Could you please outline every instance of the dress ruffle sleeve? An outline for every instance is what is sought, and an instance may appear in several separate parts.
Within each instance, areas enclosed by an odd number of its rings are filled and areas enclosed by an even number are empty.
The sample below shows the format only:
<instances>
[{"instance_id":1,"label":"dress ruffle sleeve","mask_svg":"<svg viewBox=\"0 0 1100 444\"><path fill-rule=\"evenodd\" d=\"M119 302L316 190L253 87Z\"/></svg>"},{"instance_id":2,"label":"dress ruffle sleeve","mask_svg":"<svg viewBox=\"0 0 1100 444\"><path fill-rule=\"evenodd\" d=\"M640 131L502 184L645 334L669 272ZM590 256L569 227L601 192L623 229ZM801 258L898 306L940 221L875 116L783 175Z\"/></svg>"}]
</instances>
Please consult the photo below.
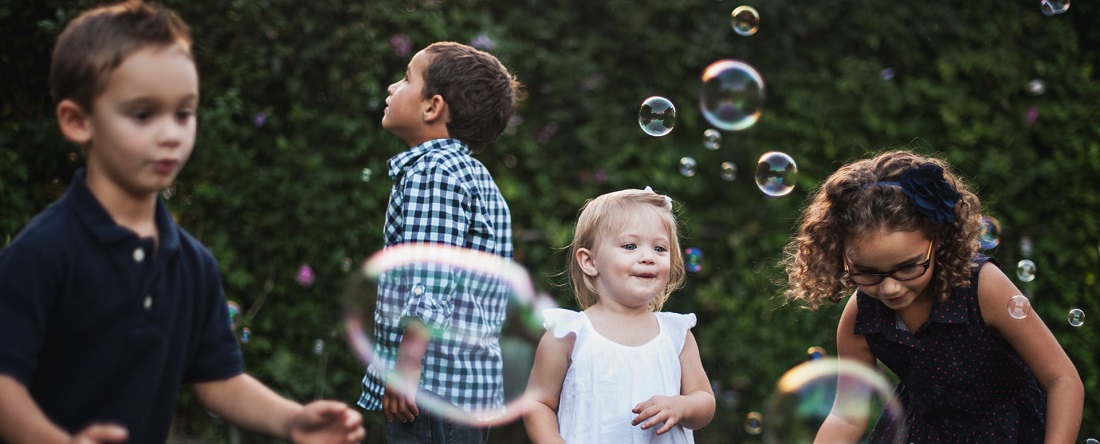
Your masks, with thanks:
<instances>
[{"instance_id":1,"label":"dress ruffle sleeve","mask_svg":"<svg viewBox=\"0 0 1100 444\"><path fill-rule=\"evenodd\" d=\"M686 340L687 332L696 325L697 319L694 313L685 314L666 312L658 312L657 315L665 327L668 328L668 334L677 348L677 354L681 351Z\"/></svg>"},{"instance_id":2,"label":"dress ruffle sleeve","mask_svg":"<svg viewBox=\"0 0 1100 444\"><path fill-rule=\"evenodd\" d=\"M585 325L585 321L582 313L566 309L556 308L543 310L544 328L558 338L563 338L570 333L579 334Z\"/></svg>"}]
</instances>

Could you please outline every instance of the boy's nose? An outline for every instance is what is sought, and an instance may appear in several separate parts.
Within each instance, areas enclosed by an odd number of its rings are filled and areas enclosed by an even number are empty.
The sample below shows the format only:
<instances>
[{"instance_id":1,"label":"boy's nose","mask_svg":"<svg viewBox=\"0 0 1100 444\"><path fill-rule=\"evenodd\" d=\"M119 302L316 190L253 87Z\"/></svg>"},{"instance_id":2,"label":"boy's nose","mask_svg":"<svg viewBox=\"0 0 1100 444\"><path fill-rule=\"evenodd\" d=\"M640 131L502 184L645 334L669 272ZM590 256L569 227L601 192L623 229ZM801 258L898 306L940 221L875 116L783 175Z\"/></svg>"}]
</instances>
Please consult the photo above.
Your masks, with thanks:
<instances>
[{"instance_id":1,"label":"boy's nose","mask_svg":"<svg viewBox=\"0 0 1100 444\"><path fill-rule=\"evenodd\" d=\"M173 147L179 145L182 141L184 136L188 130L187 126L174 121L169 121L162 124L158 130L157 135L157 145Z\"/></svg>"}]
</instances>

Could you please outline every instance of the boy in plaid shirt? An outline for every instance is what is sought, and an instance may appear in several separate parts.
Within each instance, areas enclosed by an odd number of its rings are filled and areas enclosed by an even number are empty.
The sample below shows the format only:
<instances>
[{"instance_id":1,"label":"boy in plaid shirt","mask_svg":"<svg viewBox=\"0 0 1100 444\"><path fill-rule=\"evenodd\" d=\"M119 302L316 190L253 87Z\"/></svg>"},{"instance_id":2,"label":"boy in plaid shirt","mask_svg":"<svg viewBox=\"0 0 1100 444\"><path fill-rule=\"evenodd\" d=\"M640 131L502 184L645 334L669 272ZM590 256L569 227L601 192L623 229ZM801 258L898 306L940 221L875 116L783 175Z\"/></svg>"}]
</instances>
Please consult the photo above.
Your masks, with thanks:
<instances>
[{"instance_id":1,"label":"boy in plaid shirt","mask_svg":"<svg viewBox=\"0 0 1100 444\"><path fill-rule=\"evenodd\" d=\"M484 252L511 259L513 254L510 210L485 166L473 157L502 133L516 109L518 82L493 55L455 42L439 42L426 47L412 58L402 79L389 86L382 126L408 144L410 148L388 160L388 173L393 182L384 232L385 247L411 243L431 243ZM449 275L433 274L426 285L412 281L380 285L375 315L376 358L365 375L359 405L368 410L382 410L387 421L388 443L423 442L487 443L489 430L419 409L418 402L427 396L467 412L487 411L503 405L503 374L499 338L507 304L508 294L500 284L471 291L449 282ZM414 390L397 390L385 380L391 372L406 381L418 381ZM454 331L477 334L479 341L457 340Z\"/></svg>"}]
</instances>

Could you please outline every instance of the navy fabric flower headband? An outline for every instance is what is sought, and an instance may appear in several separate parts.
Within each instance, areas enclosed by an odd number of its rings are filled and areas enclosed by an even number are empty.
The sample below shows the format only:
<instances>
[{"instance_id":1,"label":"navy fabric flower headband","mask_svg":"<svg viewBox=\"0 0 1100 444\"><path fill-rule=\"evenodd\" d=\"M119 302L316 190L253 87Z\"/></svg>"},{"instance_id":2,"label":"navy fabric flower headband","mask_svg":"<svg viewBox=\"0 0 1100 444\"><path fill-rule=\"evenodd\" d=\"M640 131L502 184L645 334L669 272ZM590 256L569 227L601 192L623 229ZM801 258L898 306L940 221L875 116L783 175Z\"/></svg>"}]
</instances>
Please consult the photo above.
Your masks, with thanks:
<instances>
[{"instance_id":1,"label":"navy fabric flower headband","mask_svg":"<svg viewBox=\"0 0 1100 444\"><path fill-rule=\"evenodd\" d=\"M936 224L953 223L955 220L954 209L958 201L962 198L962 194L956 190L945 180L943 169L935 164L926 163L916 167L911 167L904 170L897 181L883 181L872 184L877 186L886 185L900 187L902 191L916 206L918 210Z\"/></svg>"}]
</instances>

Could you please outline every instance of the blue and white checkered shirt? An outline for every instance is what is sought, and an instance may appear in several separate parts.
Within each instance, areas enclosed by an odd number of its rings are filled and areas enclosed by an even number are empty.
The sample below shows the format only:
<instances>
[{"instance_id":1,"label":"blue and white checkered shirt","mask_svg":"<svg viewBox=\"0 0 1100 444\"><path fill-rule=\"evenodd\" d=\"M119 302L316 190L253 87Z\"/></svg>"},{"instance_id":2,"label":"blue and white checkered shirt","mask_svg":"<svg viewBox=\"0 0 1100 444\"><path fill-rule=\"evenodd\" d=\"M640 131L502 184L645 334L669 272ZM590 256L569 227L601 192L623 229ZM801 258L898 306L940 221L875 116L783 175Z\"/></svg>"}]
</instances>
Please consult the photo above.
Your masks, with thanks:
<instances>
[{"instance_id":1,"label":"blue and white checkered shirt","mask_svg":"<svg viewBox=\"0 0 1100 444\"><path fill-rule=\"evenodd\" d=\"M380 277L377 304L375 308L375 362L371 363L363 380L363 393L357 404L368 410L381 410L385 375L392 370L407 318L416 318L435 332L424 357L418 392L432 394L468 412L486 411L503 405L503 367L498 340L505 317L509 294L501 282L466 282L449 271L411 278L407 275ZM408 243L444 244L494 254L511 260L513 256L510 210L486 167L473 157L467 145L456 139L437 139L415 146L388 160L388 173L393 182L384 231L386 247Z\"/></svg>"}]
</instances>

